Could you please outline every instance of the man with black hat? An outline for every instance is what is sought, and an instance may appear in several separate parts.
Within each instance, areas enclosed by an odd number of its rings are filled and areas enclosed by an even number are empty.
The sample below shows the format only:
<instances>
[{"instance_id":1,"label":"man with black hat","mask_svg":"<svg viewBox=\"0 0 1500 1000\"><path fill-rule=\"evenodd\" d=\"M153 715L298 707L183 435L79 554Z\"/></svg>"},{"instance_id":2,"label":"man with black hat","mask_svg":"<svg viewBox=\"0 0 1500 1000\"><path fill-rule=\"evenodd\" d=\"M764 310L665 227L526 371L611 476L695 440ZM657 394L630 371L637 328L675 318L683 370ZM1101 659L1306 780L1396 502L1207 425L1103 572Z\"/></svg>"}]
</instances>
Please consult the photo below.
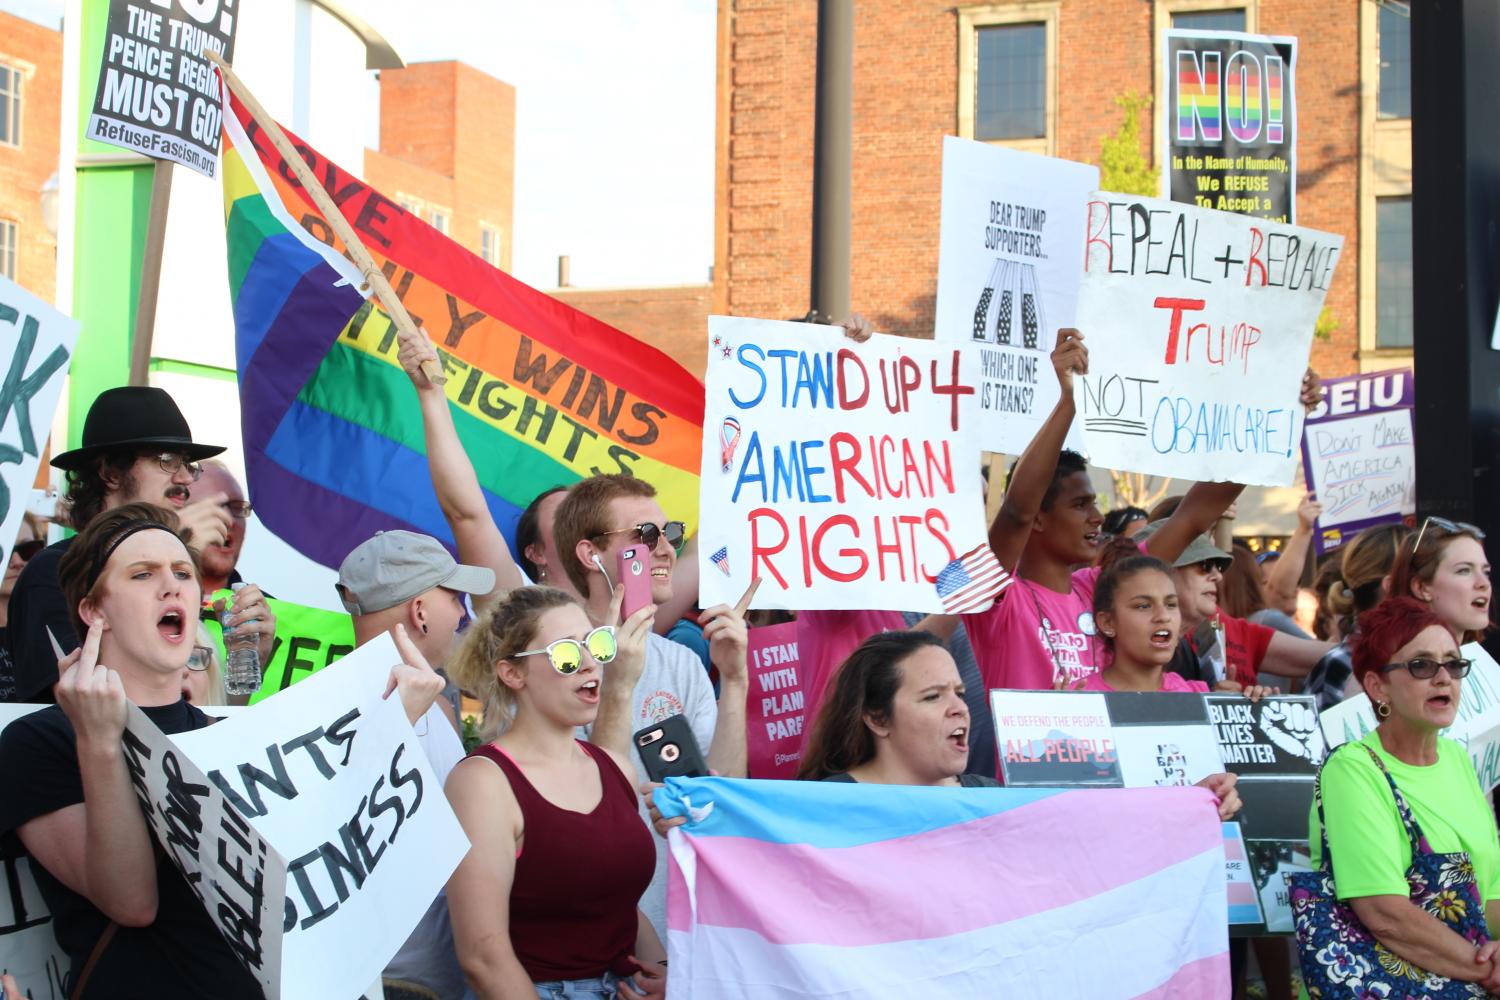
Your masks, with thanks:
<instances>
[{"instance_id":1,"label":"man with black hat","mask_svg":"<svg viewBox=\"0 0 1500 1000\"><path fill-rule=\"evenodd\" d=\"M79 532L99 513L138 500L173 509L197 548L226 541L231 526L222 495L190 502L191 488L201 473L199 461L223 453L224 447L193 442L188 423L171 397L161 388L129 386L109 389L97 396L85 419L81 447L54 456L51 465L66 472L65 511L68 525ZM66 654L79 646L58 581L58 563L72 540L68 539L48 547L31 559L15 585L10 604L9 645L16 672L16 702L52 702L52 686L58 681L57 658L49 631ZM246 623L244 627L265 637L265 621Z\"/></svg>"}]
</instances>

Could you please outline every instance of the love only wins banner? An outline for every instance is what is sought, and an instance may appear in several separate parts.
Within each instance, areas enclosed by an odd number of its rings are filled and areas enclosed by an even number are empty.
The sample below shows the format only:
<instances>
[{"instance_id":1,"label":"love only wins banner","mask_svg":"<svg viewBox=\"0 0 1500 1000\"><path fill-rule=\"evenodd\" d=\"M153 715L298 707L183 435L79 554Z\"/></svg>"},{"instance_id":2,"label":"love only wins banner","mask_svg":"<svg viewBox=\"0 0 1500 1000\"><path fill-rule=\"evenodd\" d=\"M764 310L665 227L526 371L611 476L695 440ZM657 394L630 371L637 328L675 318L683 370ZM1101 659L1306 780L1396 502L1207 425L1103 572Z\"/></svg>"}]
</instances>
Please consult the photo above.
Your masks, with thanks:
<instances>
[{"instance_id":1,"label":"love only wins banner","mask_svg":"<svg viewBox=\"0 0 1500 1000\"><path fill-rule=\"evenodd\" d=\"M1342 248L1342 237L1272 221L1130 195L1096 191L1089 206L1084 276L1077 311L1079 328L1089 337L1090 373L1075 380L1075 397L1091 461L1098 466L1175 478L1275 486L1290 485L1296 471L1303 419L1298 390L1309 356L1314 330Z\"/></svg>"},{"instance_id":2,"label":"love only wins banner","mask_svg":"<svg viewBox=\"0 0 1500 1000\"><path fill-rule=\"evenodd\" d=\"M700 508L708 512L700 533L700 583L703 606L736 601L755 576L762 580L753 606L795 609L869 609L942 611L935 578L950 562L986 543L977 434L976 359L961 345L878 335L858 345L833 326L710 316Z\"/></svg>"}]
</instances>

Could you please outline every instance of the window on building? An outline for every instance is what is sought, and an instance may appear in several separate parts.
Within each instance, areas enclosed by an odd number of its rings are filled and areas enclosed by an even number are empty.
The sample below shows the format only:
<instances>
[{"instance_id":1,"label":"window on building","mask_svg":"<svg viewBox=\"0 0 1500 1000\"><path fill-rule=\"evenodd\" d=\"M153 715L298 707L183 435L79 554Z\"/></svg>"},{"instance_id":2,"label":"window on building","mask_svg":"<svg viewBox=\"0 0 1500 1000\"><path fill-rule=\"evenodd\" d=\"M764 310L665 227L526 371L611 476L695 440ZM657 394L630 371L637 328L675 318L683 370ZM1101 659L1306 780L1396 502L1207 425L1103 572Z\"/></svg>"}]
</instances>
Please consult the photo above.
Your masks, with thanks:
<instances>
[{"instance_id":1,"label":"window on building","mask_svg":"<svg viewBox=\"0 0 1500 1000\"><path fill-rule=\"evenodd\" d=\"M1022 23L976 28L977 60L975 87L974 139L985 140L1033 139L1046 137L1046 23Z\"/></svg>"},{"instance_id":2,"label":"window on building","mask_svg":"<svg viewBox=\"0 0 1500 1000\"><path fill-rule=\"evenodd\" d=\"M19 146L21 141L23 73L20 69L0 62L0 144L15 146Z\"/></svg>"},{"instance_id":3,"label":"window on building","mask_svg":"<svg viewBox=\"0 0 1500 1000\"><path fill-rule=\"evenodd\" d=\"M445 210L434 208L430 210L428 220L433 227L439 232L445 235L449 234L449 213Z\"/></svg>"},{"instance_id":4,"label":"window on building","mask_svg":"<svg viewBox=\"0 0 1500 1000\"><path fill-rule=\"evenodd\" d=\"M1211 31L1232 31L1245 32L1247 23L1245 8L1231 8L1199 11L1176 11L1171 14L1172 27L1176 29Z\"/></svg>"},{"instance_id":5,"label":"window on building","mask_svg":"<svg viewBox=\"0 0 1500 1000\"><path fill-rule=\"evenodd\" d=\"M480 256L488 263L496 267L500 266L502 244L501 239L502 234L499 228L485 224L481 224L481 231Z\"/></svg>"},{"instance_id":6,"label":"window on building","mask_svg":"<svg viewBox=\"0 0 1500 1000\"><path fill-rule=\"evenodd\" d=\"M1389 3L1380 5L1378 29L1380 61L1378 88L1378 116L1383 119L1411 117L1410 15L1408 10L1398 10Z\"/></svg>"},{"instance_id":7,"label":"window on building","mask_svg":"<svg viewBox=\"0 0 1500 1000\"><path fill-rule=\"evenodd\" d=\"M1377 199L1376 266L1376 349L1410 349L1413 345L1413 275L1411 199L1407 196Z\"/></svg>"},{"instance_id":8,"label":"window on building","mask_svg":"<svg viewBox=\"0 0 1500 1000\"><path fill-rule=\"evenodd\" d=\"M0 219L0 274L14 281L16 274L16 263L18 236L18 228L15 222L7 220Z\"/></svg>"},{"instance_id":9,"label":"window on building","mask_svg":"<svg viewBox=\"0 0 1500 1000\"><path fill-rule=\"evenodd\" d=\"M399 206L404 210L419 217L421 216L423 207L422 202L412 197L398 194L396 200Z\"/></svg>"}]
</instances>

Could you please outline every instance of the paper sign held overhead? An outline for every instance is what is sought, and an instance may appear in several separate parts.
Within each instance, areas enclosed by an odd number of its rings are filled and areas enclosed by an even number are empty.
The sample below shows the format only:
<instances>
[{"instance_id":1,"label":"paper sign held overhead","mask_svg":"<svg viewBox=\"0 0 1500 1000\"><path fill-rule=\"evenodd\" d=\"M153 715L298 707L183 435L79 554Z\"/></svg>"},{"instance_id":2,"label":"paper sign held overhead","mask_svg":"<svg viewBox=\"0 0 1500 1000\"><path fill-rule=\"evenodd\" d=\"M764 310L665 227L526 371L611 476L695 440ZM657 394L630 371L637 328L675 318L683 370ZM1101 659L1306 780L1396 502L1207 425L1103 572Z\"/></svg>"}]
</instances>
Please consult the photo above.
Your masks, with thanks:
<instances>
[{"instance_id":1,"label":"paper sign held overhead","mask_svg":"<svg viewBox=\"0 0 1500 1000\"><path fill-rule=\"evenodd\" d=\"M710 316L701 482L701 508L716 514L704 520L700 542L700 584L704 606L738 601L754 576L762 579L754 607L941 611L935 579L953 559L985 543L979 448L974 432L977 409L973 357L958 346L879 334L857 345L835 327Z\"/></svg>"},{"instance_id":2,"label":"paper sign held overhead","mask_svg":"<svg viewBox=\"0 0 1500 1000\"><path fill-rule=\"evenodd\" d=\"M1294 475L1304 417L1299 397L1315 325L1342 249L1342 237L1303 228L1137 196L1096 192L1089 208L1084 277L1079 298L1078 327L1090 332L1090 374L1075 378L1076 407L1093 463L1104 467L1188 480L1230 481L1254 485L1289 485Z\"/></svg>"},{"instance_id":3,"label":"paper sign held overhead","mask_svg":"<svg viewBox=\"0 0 1500 1000\"><path fill-rule=\"evenodd\" d=\"M1323 503L1323 514L1318 519L1315 540L1319 554L1339 548L1364 529L1378 524L1395 523L1415 512L1415 463L1413 425L1414 381L1409 368L1324 380L1324 397L1307 417L1302 445L1304 472L1308 488Z\"/></svg>"},{"instance_id":4,"label":"paper sign held overhead","mask_svg":"<svg viewBox=\"0 0 1500 1000\"><path fill-rule=\"evenodd\" d=\"M935 335L938 342L963 343L978 360L979 441L983 449L1010 454L1022 452L1056 403L1060 391L1049 359L1058 328L1074 326L1082 260L1076 249L1084 237L1088 194L1099 186L1099 171L1095 167L949 136L943 142L941 229ZM1073 432L1068 446L1081 447L1081 437Z\"/></svg>"}]
</instances>

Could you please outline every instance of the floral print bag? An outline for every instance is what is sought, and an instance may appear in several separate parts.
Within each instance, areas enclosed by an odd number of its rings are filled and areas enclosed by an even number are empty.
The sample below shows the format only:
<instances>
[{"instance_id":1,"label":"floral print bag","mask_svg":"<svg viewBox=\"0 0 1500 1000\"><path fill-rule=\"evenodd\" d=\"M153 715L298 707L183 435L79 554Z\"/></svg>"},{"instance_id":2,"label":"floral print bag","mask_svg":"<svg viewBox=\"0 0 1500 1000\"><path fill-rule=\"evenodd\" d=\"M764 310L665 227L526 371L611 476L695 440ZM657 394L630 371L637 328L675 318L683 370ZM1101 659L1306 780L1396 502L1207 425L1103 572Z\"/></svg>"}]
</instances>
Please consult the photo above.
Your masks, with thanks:
<instances>
[{"instance_id":1,"label":"floral print bag","mask_svg":"<svg viewBox=\"0 0 1500 1000\"><path fill-rule=\"evenodd\" d=\"M1432 974L1404 960L1375 939L1348 904L1337 899L1323 809L1320 774L1314 789L1322 842L1321 870L1286 875L1301 965L1310 1000L1418 1000L1453 1000L1491 996L1482 986ZM1471 860L1466 852L1435 854L1378 754L1363 744L1356 744L1366 751L1387 779L1411 843L1412 861L1406 874L1412 902L1479 946L1489 938Z\"/></svg>"}]
</instances>

